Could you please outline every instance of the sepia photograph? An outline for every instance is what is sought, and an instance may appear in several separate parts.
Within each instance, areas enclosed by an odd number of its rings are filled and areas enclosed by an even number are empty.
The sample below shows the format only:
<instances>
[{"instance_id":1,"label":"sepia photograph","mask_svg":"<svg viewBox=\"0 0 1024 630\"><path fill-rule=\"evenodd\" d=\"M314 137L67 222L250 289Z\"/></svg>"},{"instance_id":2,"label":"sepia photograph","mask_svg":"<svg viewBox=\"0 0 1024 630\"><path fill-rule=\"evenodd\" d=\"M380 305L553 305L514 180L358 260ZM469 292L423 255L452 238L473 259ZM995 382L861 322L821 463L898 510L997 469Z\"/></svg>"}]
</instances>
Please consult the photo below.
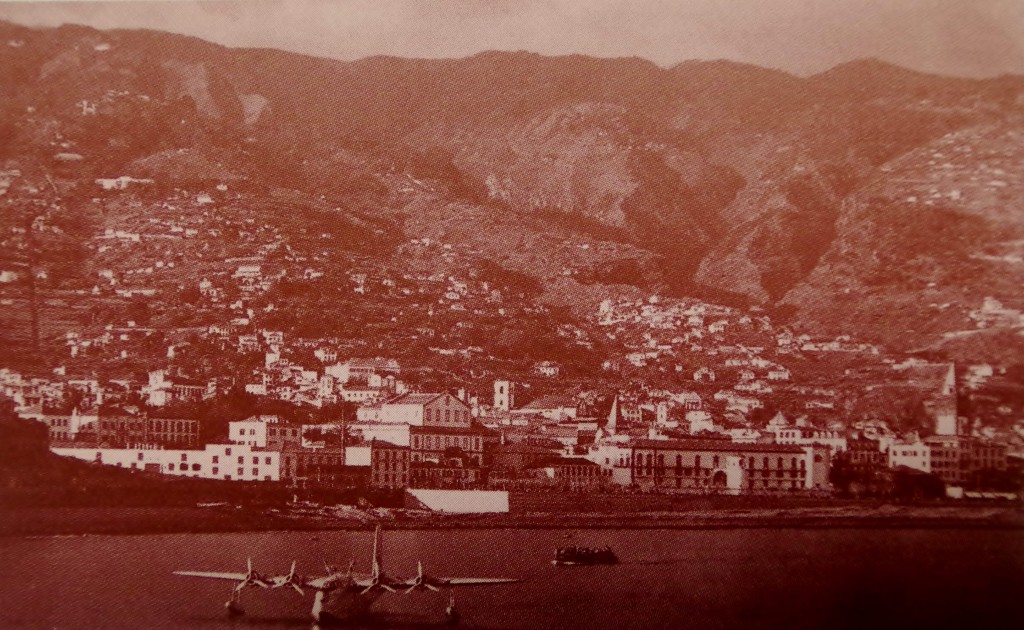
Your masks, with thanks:
<instances>
[{"instance_id":1,"label":"sepia photograph","mask_svg":"<svg viewBox=\"0 0 1024 630\"><path fill-rule=\"evenodd\" d=\"M953 629L1024 626L1024 0L0 0L0 630L597 629Z\"/></svg>"}]
</instances>

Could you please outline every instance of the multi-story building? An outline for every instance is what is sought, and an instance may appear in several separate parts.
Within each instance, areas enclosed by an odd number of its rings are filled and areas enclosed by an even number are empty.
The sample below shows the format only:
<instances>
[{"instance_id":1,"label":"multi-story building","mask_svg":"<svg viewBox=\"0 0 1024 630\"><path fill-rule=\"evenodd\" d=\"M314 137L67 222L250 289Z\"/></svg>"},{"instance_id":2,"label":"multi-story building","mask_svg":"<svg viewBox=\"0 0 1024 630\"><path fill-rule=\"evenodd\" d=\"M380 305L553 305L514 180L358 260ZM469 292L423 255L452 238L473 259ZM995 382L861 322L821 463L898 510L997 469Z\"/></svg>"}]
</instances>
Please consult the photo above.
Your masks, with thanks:
<instances>
[{"instance_id":1,"label":"multi-story building","mask_svg":"<svg viewBox=\"0 0 1024 630\"><path fill-rule=\"evenodd\" d=\"M775 443L800 446L817 445L827 446L833 454L848 449L847 439L841 432L832 430L815 428L806 424L799 420L795 423L788 422L780 413L767 424L765 432L773 435Z\"/></svg>"},{"instance_id":2,"label":"multi-story building","mask_svg":"<svg viewBox=\"0 0 1024 630\"><path fill-rule=\"evenodd\" d=\"M266 448L268 444L269 428L280 423L278 416L263 415L251 417L245 420L229 422L228 439L237 444L244 444L258 448Z\"/></svg>"},{"instance_id":3,"label":"multi-story building","mask_svg":"<svg viewBox=\"0 0 1024 630\"><path fill-rule=\"evenodd\" d=\"M827 448L815 445L803 446L772 444L742 444L724 440L648 440L635 441L632 446L631 468L632 484L648 489L687 491L716 489L732 493L785 491L827 489L830 458Z\"/></svg>"},{"instance_id":4,"label":"multi-story building","mask_svg":"<svg viewBox=\"0 0 1024 630\"><path fill-rule=\"evenodd\" d=\"M546 462L539 463L531 467L532 477L546 486L553 488L572 491L587 490L592 490L600 486L611 483L611 471L587 459L574 457L556 457L549 458Z\"/></svg>"},{"instance_id":5,"label":"multi-story building","mask_svg":"<svg viewBox=\"0 0 1024 630\"><path fill-rule=\"evenodd\" d=\"M73 417L69 415L56 415L49 414L38 416L38 421L46 425L50 444L59 444L73 441L77 435L78 431L78 426Z\"/></svg>"},{"instance_id":6,"label":"multi-story building","mask_svg":"<svg viewBox=\"0 0 1024 630\"><path fill-rule=\"evenodd\" d=\"M293 442L285 442L281 448L281 480L298 487L345 487L353 485L353 476L347 467L344 447L305 448Z\"/></svg>"},{"instance_id":7,"label":"multi-story building","mask_svg":"<svg viewBox=\"0 0 1024 630\"><path fill-rule=\"evenodd\" d=\"M860 472L872 472L887 467L887 456L880 441L876 439L859 437L848 440L848 447L847 451L849 463L854 470Z\"/></svg>"},{"instance_id":8,"label":"multi-story building","mask_svg":"<svg viewBox=\"0 0 1024 630\"><path fill-rule=\"evenodd\" d=\"M446 487L451 488L472 487L484 482L485 476L488 430L478 426L458 427L412 426L409 437L412 462L411 483L413 487L428 488Z\"/></svg>"},{"instance_id":9,"label":"multi-story building","mask_svg":"<svg viewBox=\"0 0 1024 630\"><path fill-rule=\"evenodd\" d=\"M147 418L147 424L148 434L147 443L160 445L166 447L179 447L194 446L199 443L199 432L200 424L198 420L192 419L168 418Z\"/></svg>"},{"instance_id":10,"label":"multi-story building","mask_svg":"<svg viewBox=\"0 0 1024 630\"><path fill-rule=\"evenodd\" d=\"M376 416L377 422L425 426L469 427L471 420L471 409L465 402L448 393L407 393L384 402Z\"/></svg>"},{"instance_id":11,"label":"multi-story building","mask_svg":"<svg viewBox=\"0 0 1024 630\"><path fill-rule=\"evenodd\" d=\"M243 444L211 444L200 450L145 448L140 449L122 448L50 448L56 454L102 464L131 469L147 470L170 475L244 481L280 481L280 452L255 449Z\"/></svg>"},{"instance_id":12,"label":"multi-story building","mask_svg":"<svg viewBox=\"0 0 1024 630\"><path fill-rule=\"evenodd\" d=\"M484 440L488 430L478 426L458 427L428 426L410 426L409 431L409 442L413 464L432 461L438 463L446 457L465 456L469 465L479 467L484 465Z\"/></svg>"},{"instance_id":13,"label":"multi-story building","mask_svg":"<svg viewBox=\"0 0 1024 630\"><path fill-rule=\"evenodd\" d=\"M370 483L373 487L389 489L398 489L410 487L410 451L408 447L372 439L370 446Z\"/></svg>"},{"instance_id":14,"label":"multi-story building","mask_svg":"<svg viewBox=\"0 0 1024 630\"><path fill-rule=\"evenodd\" d=\"M151 418L127 415L118 415L114 416L100 416L96 424L96 446L108 448L128 448L141 445L152 445L175 448L194 446L199 442L199 421L192 419L168 418Z\"/></svg>"},{"instance_id":15,"label":"multi-story building","mask_svg":"<svg viewBox=\"0 0 1024 630\"><path fill-rule=\"evenodd\" d=\"M1008 445L1005 443L980 439L974 439L971 445L970 468L969 475L974 475L983 471L1006 471L1008 467Z\"/></svg>"},{"instance_id":16,"label":"multi-story building","mask_svg":"<svg viewBox=\"0 0 1024 630\"><path fill-rule=\"evenodd\" d=\"M95 412L81 412L76 407L69 415L40 413L36 414L21 414L22 416L41 422L47 426L49 438L51 445L72 442L81 438L88 443L95 443L98 417Z\"/></svg>"},{"instance_id":17,"label":"multi-story building","mask_svg":"<svg viewBox=\"0 0 1024 630\"><path fill-rule=\"evenodd\" d=\"M962 486L965 481L969 467L970 448L969 439L954 435L934 435L923 440L929 450L929 472L936 474L946 485Z\"/></svg>"},{"instance_id":18,"label":"multi-story building","mask_svg":"<svg viewBox=\"0 0 1024 630\"><path fill-rule=\"evenodd\" d=\"M288 445L299 445L303 443L303 427L276 421L272 421L265 424L265 447L272 450L282 450ZM247 429L252 430L256 427L250 427L236 427L236 429ZM277 418L273 416L258 416L261 418ZM244 435L238 435L238 438L248 438ZM229 436L230 438L231 432L229 427Z\"/></svg>"},{"instance_id":19,"label":"multi-story building","mask_svg":"<svg viewBox=\"0 0 1024 630\"><path fill-rule=\"evenodd\" d=\"M919 439L909 441L897 441L892 443L888 452L888 463L890 468L896 468L902 466L927 473L931 473L931 451L930 446Z\"/></svg>"}]
</instances>

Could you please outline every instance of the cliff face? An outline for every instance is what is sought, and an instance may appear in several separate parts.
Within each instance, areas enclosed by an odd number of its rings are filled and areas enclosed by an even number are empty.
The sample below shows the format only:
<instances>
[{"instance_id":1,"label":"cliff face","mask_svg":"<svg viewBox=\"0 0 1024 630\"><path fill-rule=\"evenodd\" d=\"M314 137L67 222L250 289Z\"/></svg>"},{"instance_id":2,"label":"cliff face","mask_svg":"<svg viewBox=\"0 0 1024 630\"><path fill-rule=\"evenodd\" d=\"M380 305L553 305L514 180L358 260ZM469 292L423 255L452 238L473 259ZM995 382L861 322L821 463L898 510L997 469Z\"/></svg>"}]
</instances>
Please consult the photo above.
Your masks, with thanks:
<instances>
[{"instance_id":1,"label":"cliff face","mask_svg":"<svg viewBox=\"0 0 1024 630\"><path fill-rule=\"evenodd\" d=\"M55 152L81 153L83 160L60 174L84 179L137 173L181 185L192 181L234 179L372 203L399 214L408 230L427 230L438 212L481 230L510 223L519 226L529 253L507 242L491 247L521 270L547 281L585 286L633 284L641 289L707 295L726 301L781 306L807 325L827 328L852 325L871 331L878 313L907 310L904 329L926 333L917 342L965 325L963 319L986 295L1010 305L1017 297L1016 235L1022 211L1018 159L980 171L992 152L1011 152L1024 108L1024 79L967 80L924 75L872 60L853 62L809 78L728 62L692 62L665 69L639 59L549 58L527 53L486 53L459 60L410 60L380 57L347 63L267 50L226 49L200 40L154 32L102 31L78 27L38 30L0 23L3 102L0 106L0 158L52 168ZM586 234L611 253L563 274L572 262L547 236L553 233ZM953 303L938 315L910 304ZM419 182L399 196L397 174ZM479 236L464 229L451 231L470 242Z\"/></svg>"}]
</instances>

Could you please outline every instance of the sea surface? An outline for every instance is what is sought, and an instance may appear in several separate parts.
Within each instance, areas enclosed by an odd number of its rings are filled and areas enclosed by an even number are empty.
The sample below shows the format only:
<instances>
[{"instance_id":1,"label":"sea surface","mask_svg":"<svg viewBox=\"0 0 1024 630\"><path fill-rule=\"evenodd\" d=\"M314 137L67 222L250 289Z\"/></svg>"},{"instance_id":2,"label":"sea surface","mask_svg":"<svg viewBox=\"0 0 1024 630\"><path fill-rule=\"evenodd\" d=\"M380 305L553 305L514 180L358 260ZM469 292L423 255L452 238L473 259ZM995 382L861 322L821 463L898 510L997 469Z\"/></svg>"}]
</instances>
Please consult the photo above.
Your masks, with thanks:
<instances>
[{"instance_id":1,"label":"sea surface","mask_svg":"<svg viewBox=\"0 0 1024 630\"><path fill-rule=\"evenodd\" d=\"M553 567L553 548L564 540L565 530L466 530L385 531L384 566L392 577L414 576L418 559L435 576L521 577L520 585L457 590L456 601L465 628L833 628L1024 628L1024 535L1014 530L874 529L581 530L574 533L578 544L610 545L623 562L611 567ZM248 590L243 595L244 616L229 619L223 607L232 584L171 575L174 570L244 571L248 556L261 573L285 574L294 558L304 575L321 571L324 559L344 567L354 558L357 572L369 569L372 533L334 531L0 539L0 628L91 629L246 629L315 628L308 616L312 595ZM357 627L403 628L444 627L447 593L387 594L375 604L371 620L348 624Z\"/></svg>"}]
</instances>

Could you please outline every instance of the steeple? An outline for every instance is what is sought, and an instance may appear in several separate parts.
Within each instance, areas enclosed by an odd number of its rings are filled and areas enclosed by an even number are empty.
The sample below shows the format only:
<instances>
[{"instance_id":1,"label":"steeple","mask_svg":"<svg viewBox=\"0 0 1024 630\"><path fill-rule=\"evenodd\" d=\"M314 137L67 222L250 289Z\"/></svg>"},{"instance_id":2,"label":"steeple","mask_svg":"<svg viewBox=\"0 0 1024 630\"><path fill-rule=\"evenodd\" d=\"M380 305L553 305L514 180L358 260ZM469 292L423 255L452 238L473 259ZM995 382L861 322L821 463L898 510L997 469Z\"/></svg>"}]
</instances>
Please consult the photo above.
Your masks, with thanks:
<instances>
[{"instance_id":1,"label":"steeple","mask_svg":"<svg viewBox=\"0 0 1024 630\"><path fill-rule=\"evenodd\" d=\"M617 425L617 421L619 413L618 404L618 396L616 395L613 402L607 421L603 428L603 433L606 435L613 435L616 433Z\"/></svg>"}]
</instances>

